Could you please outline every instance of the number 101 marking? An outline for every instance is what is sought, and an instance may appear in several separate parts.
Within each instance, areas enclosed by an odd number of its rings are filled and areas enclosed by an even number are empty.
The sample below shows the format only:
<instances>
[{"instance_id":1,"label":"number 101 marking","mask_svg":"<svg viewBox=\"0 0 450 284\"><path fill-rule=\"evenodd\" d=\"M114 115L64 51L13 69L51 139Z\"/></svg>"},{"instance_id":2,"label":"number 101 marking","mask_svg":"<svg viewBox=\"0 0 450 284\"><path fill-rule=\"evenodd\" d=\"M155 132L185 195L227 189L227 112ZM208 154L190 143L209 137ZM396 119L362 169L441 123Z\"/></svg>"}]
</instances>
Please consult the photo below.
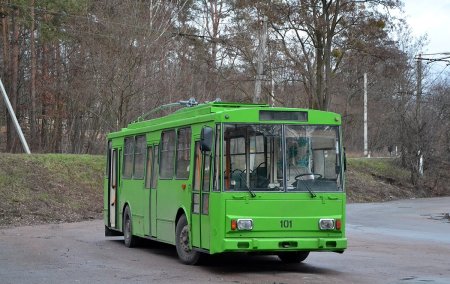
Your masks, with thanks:
<instances>
[{"instance_id":1,"label":"number 101 marking","mask_svg":"<svg viewBox=\"0 0 450 284\"><path fill-rule=\"evenodd\" d=\"M280 224L281 228L292 228L292 220L280 220Z\"/></svg>"}]
</instances>

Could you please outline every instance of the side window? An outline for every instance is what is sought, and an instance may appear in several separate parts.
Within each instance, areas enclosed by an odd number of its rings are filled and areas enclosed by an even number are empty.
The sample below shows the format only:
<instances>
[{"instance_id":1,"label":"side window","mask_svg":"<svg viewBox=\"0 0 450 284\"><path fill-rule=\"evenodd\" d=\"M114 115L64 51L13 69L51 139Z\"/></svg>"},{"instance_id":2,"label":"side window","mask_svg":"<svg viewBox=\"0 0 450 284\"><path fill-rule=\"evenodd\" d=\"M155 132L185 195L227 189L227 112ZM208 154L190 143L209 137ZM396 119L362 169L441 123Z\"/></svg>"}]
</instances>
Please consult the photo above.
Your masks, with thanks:
<instances>
[{"instance_id":1,"label":"side window","mask_svg":"<svg viewBox=\"0 0 450 284\"><path fill-rule=\"evenodd\" d=\"M150 188L152 180L152 176L153 160L153 147L148 147L147 150L146 170L145 185L146 188Z\"/></svg>"},{"instance_id":2,"label":"side window","mask_svg":"<svg viewBox=\"0 0 450 284\"><path fill-rule=\"evenodd\" d=\"M221 130L220 125L217 125L216 128L215 146L214 149L215 154L214 155L214 172L213 179L214 177L213 191L220 191L220 146Z\"/></svg>"},{"instance_id":3,"label":"side window","mask_svg":"<svg viewBox=\"0 0 450 284\"><path fill-rule=\"evenodd\" d=\"M201 162L202 154L200 148L200 144L199 142L195 142L195 148L194 169L194 176L192 202L192 212L197 214L200 213L200 194L201 172Z\"/></svg>"},{"instance_id":4,"label":"side window","mask_svg":"<svg viewBox=\"0 0 450 284\"><path fill-rule=\"evenodd\" d=\"M160 167L160 177L164 179L172 179L174 174L174 166L175 144L175 130L168 131L162 132L161 140Z\"/></svg>"},{"instance_id":5,"label":"side window","mask_svg":"<svg viewBox=\"0 0 450 284\"><path fill-rule=\"evenodd\" d=\"M155 144L154 149L153 170L151 180L151 188L156 188L157 186L157 181L159 166L159 146Z\"/></svg>"},{"instance_id":6,"label":"side window","mask_svg":"<svg viewBox=\"0 0 450 284\"><path fill-rule=\"evenodd\" d=\"M204 166L203 164L204 170L203 169L202 199L202 214L206 214L206 216L209 212L209 201L210 181L210 176L211 156L211 152L206 152L204 153L203 154L203 160Z\"/></svg>"},{"instance_id":7,"label":"side window","mask_svg":"<svg viewBox=\"0 0 450 284\"><path fill-rule=\"evenodd\" d=\"M202 201L201 208L202 214L208 215L209 213L209 197L210 185L212 158L212 151L202 152L203 156L203 164L202 195Z\"/></svg>"},{"instance_id":8,"label":"side window","mask_svg":"<svg viewBox=\"0 0 450 284\"><path fill-rule=\"evenodd\" d=\"M136 144L134 154L134 172L133 177L136 179L143 179L144 177L144 161L146 145L146 140L145 136L137 136L136 139Z\"/></svg>"},{"instance_id":9,"label":"side window","mask_svg":"<svg viewBox=\"0 0 450 284\"><path fill-rule=\"evenodd\" d=\"M130 178L132 177L133 167L133 162L134 142L134 137L127 137L129 138L125 138L125 145L123 155L123 171L122 176L125 178Z\"/></svg>"},{"instance_id":10,"label":"side window","mask_svg":"<svg viewBox=\"0 0 450 284\"><path fill-rule=\"evenodd\" d=\"M177 147L176 173L176 177L182 179L187 179L189 176L190 153L191 139L191 128L183 128L178 130Z\"/></svg>"}]
</instances>

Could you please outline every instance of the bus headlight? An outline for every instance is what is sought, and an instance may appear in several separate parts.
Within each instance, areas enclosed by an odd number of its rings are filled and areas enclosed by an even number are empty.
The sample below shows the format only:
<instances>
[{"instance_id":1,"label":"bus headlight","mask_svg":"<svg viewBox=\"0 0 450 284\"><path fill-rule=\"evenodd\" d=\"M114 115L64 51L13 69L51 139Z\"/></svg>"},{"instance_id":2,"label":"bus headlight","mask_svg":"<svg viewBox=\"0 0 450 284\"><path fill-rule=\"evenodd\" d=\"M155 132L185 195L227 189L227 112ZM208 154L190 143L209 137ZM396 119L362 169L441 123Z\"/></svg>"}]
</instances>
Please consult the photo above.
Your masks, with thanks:
<instances>
[{"instance_id":1,"label":"bus headlight","mask_svg":"<svg viewBox=\"0 0 450 284\"><path fill-rule=\"evenodd\" d=\"M335 220L333 219L320 219L319 222L319 228L322 230L334 230L335 228Z\"/></svg>"},{"instance_id":2,"label":"bus headlight","mask_svg":"<svg viewBox=\"0 0 450 284\"><path fill-rule=\"evenodd\" d=\"M252 230L253 228L253 220L251 219L238 219L237 222L237 229L240 230Z\"/></svg>"}]
</instances>

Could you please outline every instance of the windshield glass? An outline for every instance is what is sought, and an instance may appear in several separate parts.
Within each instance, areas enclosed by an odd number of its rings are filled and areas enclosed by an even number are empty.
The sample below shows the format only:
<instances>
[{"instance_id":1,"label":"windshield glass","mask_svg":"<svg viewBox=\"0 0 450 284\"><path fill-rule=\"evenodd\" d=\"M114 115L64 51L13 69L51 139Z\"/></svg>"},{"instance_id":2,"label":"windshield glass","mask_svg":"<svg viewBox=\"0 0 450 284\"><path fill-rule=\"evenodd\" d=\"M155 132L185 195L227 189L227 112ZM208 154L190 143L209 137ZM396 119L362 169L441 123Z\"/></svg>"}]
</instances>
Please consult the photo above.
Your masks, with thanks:
<instances>
[{"instance_id":1,"label":"windshield glass","mask_svg":"<svg viewBox=\"0 0 450 284\"><path fill-rule=\"evenodd\" d=\"M282 162L281 133L281 125L225 125L224 130L224 182L226 190L248 190L249 188L253 190L279 190L283 179Z\"/></svg>"},{"instance_id":2,"label":"windshield glass","mask_svg":"<svg viewBox=\"0 0 450 284\"><path fill-rule=\"evenodd\" d=\"M338 126L302 126L265 124L225 124L223 132L223 162L224 184L225 190L236 191L322 191L335 191L340 190L340 179L338 131ZM287 187L283 186L286 179ZM283 168L285 168L285 179L284 177Z\"/></svg>"},{"instance_id":3,"label":"windshield glass","mask_svg":"<svg viewBox=\"0 0 450 284\"><path fill-rule=\"evenodd\" d=\"M338 132L338 128L334 126L299 126L285 125L286 165L286 169L287 191L335 191L340 190L340 182L339 173L340 175Z\"/></svg>"}]
</instances>

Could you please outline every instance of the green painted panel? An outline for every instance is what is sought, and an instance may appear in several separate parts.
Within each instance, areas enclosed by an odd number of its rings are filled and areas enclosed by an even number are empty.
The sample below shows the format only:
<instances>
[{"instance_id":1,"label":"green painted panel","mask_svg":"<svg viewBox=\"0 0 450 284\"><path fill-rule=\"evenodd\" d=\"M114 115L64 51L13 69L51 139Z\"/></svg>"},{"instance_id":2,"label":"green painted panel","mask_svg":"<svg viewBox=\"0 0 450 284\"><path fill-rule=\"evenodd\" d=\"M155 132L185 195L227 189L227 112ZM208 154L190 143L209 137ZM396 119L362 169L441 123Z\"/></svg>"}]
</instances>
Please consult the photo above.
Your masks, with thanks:
<instances>
[{"instance_id":1,"label":"green painted panel","mask_svg":"<svg viewBox=\"0 0 450 284\"><path fill-rule=\"evenodd\" d=\"M148 236L149 234L150 236L150 232L151 218L150 220L151 212L151 203L150 196L151 190L149 189L144 189L143 192L142 200L143 200L145 204L144 205L144 235Z\"/></svg>"},{"instance_id":2,"label":"green painted panel","mask_svg":"<svg viewBox=\"0 0 450 284\"><path fill-rule=\"evenodd\" d=\"M156 216L157 208L157 198L156 200L157 194L157 189L151 189L151 202L150 211L151 229L151 235L152 237L156 237L157 235Z\"/></svg>"},{"instance_id":3,"label":"green painted panel","mask_svg":"<svg viewBox=\"0 0 450 284\"><path fill-rule=\"evenodd\" d=\"M191 234L192 246L195 247L201 247L200 238L200 215L198 214L191 214Z\"/></svg>"},{"instance_id":4,"label":"green painted panel","mask_svg":"<svg viewBox=\"0 0 450 284\"><path fill-rule=\"evenodd\" d=\"M188 182L185 180L165 180L159 179L158 183L158 187L156 196L157 202L156 216L157 220L157 238L173 243L175 239L175 220L176 214L179 208L188 200L189 196L188 190L183 190L182 185ZM169 226L165 223L171 222L172 226ZM160 224L164 224L161 228Z\"/></svg>"}]
</instances>

